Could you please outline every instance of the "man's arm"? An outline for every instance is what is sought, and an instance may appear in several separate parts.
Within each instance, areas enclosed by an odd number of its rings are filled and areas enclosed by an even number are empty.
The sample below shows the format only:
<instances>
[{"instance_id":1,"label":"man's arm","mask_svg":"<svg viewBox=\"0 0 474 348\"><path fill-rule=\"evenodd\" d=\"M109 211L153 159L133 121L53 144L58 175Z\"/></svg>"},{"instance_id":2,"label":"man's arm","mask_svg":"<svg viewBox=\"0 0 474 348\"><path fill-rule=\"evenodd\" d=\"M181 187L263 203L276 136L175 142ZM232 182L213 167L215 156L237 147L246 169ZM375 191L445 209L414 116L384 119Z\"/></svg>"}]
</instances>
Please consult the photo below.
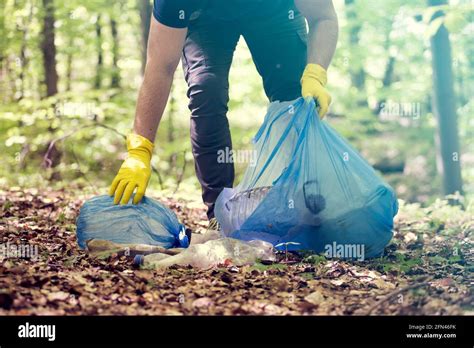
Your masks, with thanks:
<instances>
[{"instance_id":1,"label":"man's arm","mask_svg":"<svg viewBox=\"0 0 474 348\"><path fill-rule=\"evenodd\" d=\"M151 175L151 160L156 132L168 99L175 71L179 61L187 32L187 28L172 28L161 24L153 17L151 23L144 80L139 92L134 125L134 133L127 135L127 145L128 155L110 186L109 194L114 196L114 204L127 204L135 191L136 193L133 199L134 204L139 203L144 195Z\"/></svg>"},{"instance_id":2,"label":"man's arm","mask_svg":"<svg viewBox=\"0 0 474 348\"><path fill-rule=\"evenodd\" d=\"M147 60L143 81L138 98L134 126L134 133L142 136L153 142L168 99L175 71L180 59L187 32L187 28L174 28L166 26L160 23L152 16L148 45Z\"/></svg>"},{"instance_id":3,"label":"man's arm","mask_svg":"<svg viewBox=\"0 0 474 348\"><path fill-rule=\"evenodd\" d=\"M295 0L295 4L305 18L307 19L309 28L308 39L308 50L307 65L304 71L301 79L302 91L302 95L305 99L312 98L316 101L319 117L323 118L326 114L331 103L331 97L325 86L327 83L327 69L333 57L337 43L338 31L338 23L332 0Z\"/></svg>"},{"instance_id":4,"label":"man's arm","mask_svg":"<svg viewBox=\"0 0 474 348\"><path fill-rule=\"evenodd\" d=\"M326 70L330 64L336 48L338 36L338 21L332 0L295 0L295 4L304 17L307 19L309 28L308 39L308 63L318 64Z\"/></svg>"}]
</instances>

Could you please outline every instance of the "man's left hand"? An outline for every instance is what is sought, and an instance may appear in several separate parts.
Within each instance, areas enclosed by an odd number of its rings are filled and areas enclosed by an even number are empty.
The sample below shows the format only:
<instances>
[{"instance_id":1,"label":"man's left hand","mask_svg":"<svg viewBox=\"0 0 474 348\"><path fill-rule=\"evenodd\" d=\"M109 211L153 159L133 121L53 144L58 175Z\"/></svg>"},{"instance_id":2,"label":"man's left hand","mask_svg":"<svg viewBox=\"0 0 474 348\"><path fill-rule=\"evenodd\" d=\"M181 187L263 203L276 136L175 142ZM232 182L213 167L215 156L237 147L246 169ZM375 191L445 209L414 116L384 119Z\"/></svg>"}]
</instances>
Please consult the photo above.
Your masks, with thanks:
<instances>
[{"instance_id":1,"label":"man's left hand","mask_svg":"<svg viewBox=\"0 0 474 348\"><path fill-rule=\"evenodd\" d=\"M329 106L331 102L331 97L325 87L327 80L327 73L325 69L321 66L317 64L307 64L301 79L302 89L302 96L306 98L310 97L315 99L317 103L318 111L319 115L321 119L324 117L328 110Z\"/></svg>"}]
</instances>

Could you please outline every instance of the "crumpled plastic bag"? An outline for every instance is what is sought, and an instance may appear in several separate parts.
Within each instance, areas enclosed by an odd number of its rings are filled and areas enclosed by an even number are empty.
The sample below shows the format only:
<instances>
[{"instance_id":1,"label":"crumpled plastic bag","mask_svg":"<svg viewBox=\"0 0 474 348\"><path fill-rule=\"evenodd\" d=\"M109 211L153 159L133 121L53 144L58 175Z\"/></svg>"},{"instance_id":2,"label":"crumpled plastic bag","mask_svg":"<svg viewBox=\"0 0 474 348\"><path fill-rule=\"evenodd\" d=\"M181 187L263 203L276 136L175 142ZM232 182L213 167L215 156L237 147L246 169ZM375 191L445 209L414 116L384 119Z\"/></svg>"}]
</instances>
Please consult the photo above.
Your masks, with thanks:
<instances>
[{"instance_id":1,"label":"crumpled plastic bag","mask_svg":"<svg viewBox=\"0 0 474 348\"><path fill-rule=\"evenodd\" d=\"M392 237L393 219L399 209L394 191L379 178L371 166L332 128L318 117L314 100L309 102L300 98L291 102L275 102L270 105L263 124L254 139L257 156L256 165L248 167L240 184L234 188L225 188L216 200L215 214L225 236L243 240L259 239L269 242L280 249L297 250L309 250L321 252L347 246L363 247L365 257L379 256Z\"/></svg>"},{"instance_id":2,"label":"crumpled plastic bag","mask_svg":"<svg viewBox=\"0 0 474 348\"><path fill-rule=\"evenodd\" d=\"M167 249L178 247L185 248L189 246L189 239L184 225L180 224L175 214L169 209L160 203L145 196L139 204L113 205L113 197L106 195L101 195L93 198L85 202L81 208L77 221L77 238L79 246L84 249L88 240L103 240L121 244L144 244L152 246L159 246Z\"/></svg>"},{"instance_id":3,"label":"crumpled plastic bag","mask_svg":"<svg viewBox=\"0 0 474 348\"><path fill-rule=\"evenodd\" d=\"M157 253L135 258L135 262L145 268L157 269L169 267L175 265L190 265L202 269L207 269L219 265L229 263L233 265L238 266L253 264L259 260L275 261L276 257L273 251L273 246L269 243L257 240L246 242L230 238L221 238L219 239L209 240L204 243L192 245L178 254L173 256L169 256L165 254Z\"/></svg>"}]
</instances>

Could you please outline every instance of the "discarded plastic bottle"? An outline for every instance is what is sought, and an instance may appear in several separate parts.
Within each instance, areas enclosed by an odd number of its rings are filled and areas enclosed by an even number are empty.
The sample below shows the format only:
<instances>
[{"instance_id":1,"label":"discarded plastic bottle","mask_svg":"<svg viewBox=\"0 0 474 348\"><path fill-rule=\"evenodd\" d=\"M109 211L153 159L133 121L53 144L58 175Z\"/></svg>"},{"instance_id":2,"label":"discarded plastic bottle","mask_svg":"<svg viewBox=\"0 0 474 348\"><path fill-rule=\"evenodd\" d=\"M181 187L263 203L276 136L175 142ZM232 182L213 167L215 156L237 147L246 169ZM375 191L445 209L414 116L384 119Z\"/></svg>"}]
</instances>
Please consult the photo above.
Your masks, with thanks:
<instances>
[{"instance_id":1,"label":"discarded plastic bottle","mask_svg":"<svg viewBox=\"0 0 474 348\"><path fill-rule=\"evenodd\" d=\"M236 266L238 266L255 263L256 260L275 261L275 256L272 244L259 240L254 240L246 242L231 238L219 238L221 239L210 240L202 244L195 244L185 249L179 254L172 256L161 254L152 254L141 257L136 257L133 263L137 266L143 266L147 268L165 268L174 265L190 265L197 268L205 269L229 262Z\"/></svg>"},{"instance_id":2,"label":"discarded plastic bottle","mask_svg":"<svg viewBox=\"0 0 474 348\"><path fill-rule=\"evenodd\" d=\"M226 207L228 211L232 212L231 217L231 222L233 226L241 226L247 218L251 215L266 196L272 187L270 186L266 186L262 187L258 187L248 190L240 192L236 194L226 203Z\"/></svg>"}]
</instances>

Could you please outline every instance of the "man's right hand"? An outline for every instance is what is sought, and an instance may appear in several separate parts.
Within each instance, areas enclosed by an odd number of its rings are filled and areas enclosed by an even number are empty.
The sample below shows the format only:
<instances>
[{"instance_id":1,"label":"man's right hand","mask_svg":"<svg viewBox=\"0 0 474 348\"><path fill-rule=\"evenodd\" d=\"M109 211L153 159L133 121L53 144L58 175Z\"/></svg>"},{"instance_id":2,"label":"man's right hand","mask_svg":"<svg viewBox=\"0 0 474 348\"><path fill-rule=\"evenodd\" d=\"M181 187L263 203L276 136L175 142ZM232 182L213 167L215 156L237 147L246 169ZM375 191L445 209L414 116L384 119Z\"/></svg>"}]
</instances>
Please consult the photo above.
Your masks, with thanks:
<instances>
[{"instance_id":1,"label":"man's right hand","mask_svg":"<svg viewBox=\"0 0 474 348\"><path fill-rule=\"evenodd\" d=\"M122 165L109 190L109 195L114 195L114 204L127 204L136 188L137 190L133 200L133 204L138 204L144 196L151 173L151 158L154 145L150 140L137 134L129 134L127 137L127 142L128 156Z\"/></svg>"}]
</instances>

